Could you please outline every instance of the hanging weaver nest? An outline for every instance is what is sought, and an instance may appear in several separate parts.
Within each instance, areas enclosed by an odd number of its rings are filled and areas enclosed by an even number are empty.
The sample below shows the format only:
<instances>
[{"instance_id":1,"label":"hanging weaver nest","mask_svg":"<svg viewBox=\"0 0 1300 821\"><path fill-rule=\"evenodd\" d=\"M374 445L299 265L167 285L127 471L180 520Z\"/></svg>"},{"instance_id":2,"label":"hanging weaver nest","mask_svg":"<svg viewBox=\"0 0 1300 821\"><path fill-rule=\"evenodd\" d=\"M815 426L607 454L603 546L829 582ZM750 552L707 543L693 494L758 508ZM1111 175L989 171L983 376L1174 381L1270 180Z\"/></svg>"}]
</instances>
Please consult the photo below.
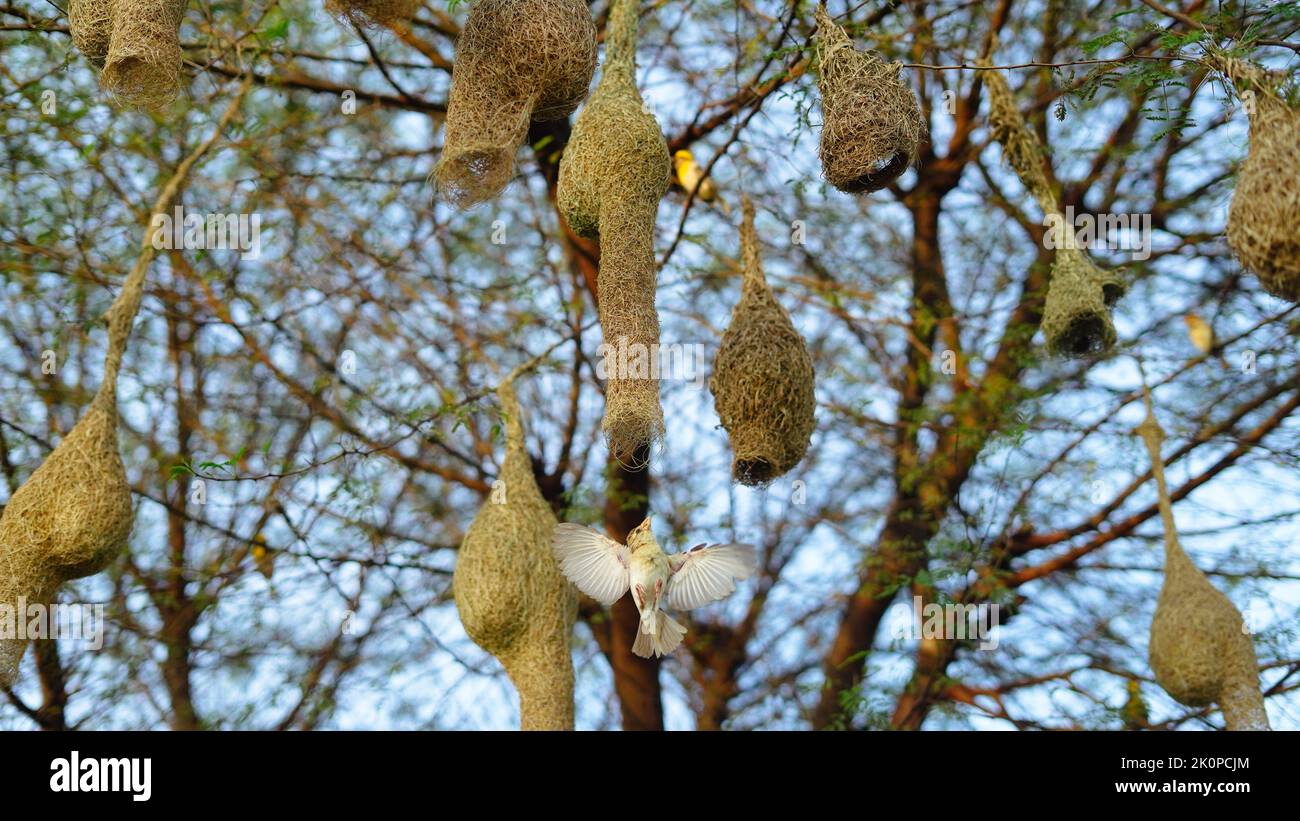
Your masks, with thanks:
<instances>
[{"instance_id":1,"label":"hanging weaver nest","mask_svg":"<svg viewBox=\"0 0 1300 821\"><path fill-rule=\"evenodd\" d=\"M1188 706L1199 707L1217 703L1223 713L1227 730L1270 729L1258 681L1258 666L1251 637L1243 628L1243 617L1229 599L1212 585L1181 548L1173 518L1160 450L1164 435L1154 415L1148 390L1146 394L1147 416L1138 430L1150 454L1164 529L1165 577L1150 632L1149 660L1158 683L1172 698Z\"/></svg>"},{"instance_id":2,"label":"hanging weaver nest","mask_svg":"<svg viewBox=\"0 0 1300 821\"><path fill-rule=\"evenodd\" d=\"M646 110L634 80L638 6L636 0L614 0L608 25L607 52L600 83L578 117L561 161L556 204L574 231L584 237L599 238L601 257L598 284L599 316L605 340L606 360L616 365L607 369L606 406L602 427L612 456L626 464L635 460L638 452L662 436L664 428L657 373L659 323L655 307L657 265L652 246L658 203L669 187L670 161L665 141L655 117Z\"/></svg>"},{"instance_id":3,"label":"hanging weaver nest","mask_svg":"<svg viewBox=\"0 0 1300 821\"><path fill-rule=\"evenodd\" d=\"M1126 290L1117 272L1098 268L1083 251L1071 246L1058 247L1051 271L1051 281L1045 303L1041 325L1049 350L1056 355L1081 356L1103 352L1114 344L1116 336L1109 309Z\"/></svg>"},{"instance_id":4,"label":"hanging weaver nest","mask_svg":"<svg viewBox=\"0 0 1300 821\"><path fill-rule=\"evenodd\" d=\"M472 6L464 30L459 38L445 125L443 153L435 172L438 190L457 208L468 208L498 194L512 179L516 152L526 139L530 121L566 118L587 94L596 64L596 31L587 6L580 0L477 0Z\"/></svg>"},{"instance_id":5,"label":"hanging weaver nest","mask_svg":"<svg viewBox=\"0 0 1300 821\"><path fill-rule=\"evenodd\" d=\"M768 286L761 266L754 224L754 207L747 197L743 201L741 241L744 270L742 293L715 359L710 386L723 427L727 430L733 451L733 478L744 485L761 486L786 473L801 461L807 451L814 426L814 369L804 341Z\"/></svg>"},{"instance_id":6,"label":"hanging weaver nest","mask_svg":"<svg viewBox=\"0 0 1300 821\"><path fill-rule=\"evenodd\" d=\"M882 188L901 175L915 159L924 125L916 96L900 78L901 64L884 62L876 53L855 51L847 32L831 20L823 4L816 9L819 76L818 85L822 100L823 123L819 150L824 178L838 189L849 194L868 193Z\"/></svg>"},{"instance_id":7,"label":"hanging weaver nest","mask_svg":"<svg viewBox=\"0 0 1300 821\"><path fill-rule=\"evenodd\" d=\"M1049 351L1057 355L1080 356L1103 352L1114 344L1116 337L1110 309L1127 289L1119 272L1100 268L1077 246L1072 232L1067 225L1045 171L1046 154L1035 133L1027 126L1016 105L1009 87L999 71L987 70L983 73L990 104L989 123L991 134L1002 146L1004 159L1013 169L1042 209L1047 222L1054 222L1053 235L1055 254L1041 324ZM980 60L978 65L990 67L988 60Z\"/></svg>"},{"instance_id":8,"label":"hanging weaver nest","mask_svg":"<svg viewBox=\"0 0 1300 821\"><path fill-rule=\"evenodd\" d=\"M453 580L454 596L462 623L471 639L500 660L520 696L521 730L572 730L574 718L574 675L570 652L570 638L577 611L576 590L561 574L550 547L557 519L536 485L531 462L525 446L520 407L514 391L513 374L498 389L506 424L506 456L489 500L480 508L460 547Z\"/></svg>"},{"instance_id":9,"label":"hanging weaver nest","mask_svg":"<svg viewBox=\"0 0 1300 821\"><path fill-rule=\"evenodd\" d=\"M396 22L413 18L422 5L422 0L327 0L326 9L343 23L361 28L379 28L386 27Z\"/></svg>"},{"instance_id":10,"label":"hanging weaver nest","mask_svg":"<svg viewBox=\"0 0 1300 821\"><path fill-rule=\"evenodd\" d=\"M123 103L151 109L158 109L174 100L180 92L182 57L179 38L179 30L188 0L114 0L112 33L101 77L102 84Z\"/></svg>"},{"instance_id":11,"label":"hanging weaver nest","mask_svg":"<svg viewBox=\"0 0 1300 821\"><path fill-rule=\"evenodd\" d=\"M115 0L70 0L67 11L69 27L74 45L97 69L103 69L109 49L114 21Z\"/></svg>"},{"instance_id":12,"label":"hanging weaver nest","mask_svg":"<svg viewBox=\"0 0 1300 821\"><path fill-rule=\"evenodd\" d=\"M0 516L0 603L16 607L19 597L32 604L50 605L61 583L100 572L126 545L133 519L130 490L117 446L116 384L121 361L143 290L143 267L137 265L107 314L109 342L103 380L86 413L11 498ZM0 638L0 685L13 681L25 647L25 642Z\"/></svg>"},{"instance_id":13,"label":"hanging weaver nest","mask_svg":"<svg viewBox=\"0 0 1300 821\"><path fill-rule=\"evenodd\" d=\"M1216 54L1211 60L1235 85L1243 96L1250 123L1250 147L1240 171L1230 207L1226 234L1228 242L1242 265L1253 270L1268 293L1293 302L1300 302L1300 126L1300 111L1286 101L1282 82L1256 66Z\"/></svg>"}]
</instances>

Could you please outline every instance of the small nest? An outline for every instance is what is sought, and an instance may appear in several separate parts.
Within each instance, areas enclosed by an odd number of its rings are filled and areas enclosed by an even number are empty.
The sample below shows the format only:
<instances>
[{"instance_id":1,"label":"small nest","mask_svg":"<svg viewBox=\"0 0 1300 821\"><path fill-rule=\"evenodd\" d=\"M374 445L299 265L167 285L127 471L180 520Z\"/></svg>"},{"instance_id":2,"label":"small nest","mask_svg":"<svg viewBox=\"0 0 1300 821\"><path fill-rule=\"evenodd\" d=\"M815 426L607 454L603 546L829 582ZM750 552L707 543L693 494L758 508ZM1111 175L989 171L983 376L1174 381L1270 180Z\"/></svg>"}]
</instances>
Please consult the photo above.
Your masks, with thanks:
<instances>
[{"instance_id":1,"label":"small nest","mask_svg":"<svg viewBox=\"0 0 1300 821\"><path fill-rule=\"evenodd\" d=\"M327 11L344 23L362 28L374 29L387 27L399 21L411 20L422 5L421 0L327 0L326 7Z\"/></svg>"},{"instance_id":2,"label":"small nest","mask_svg":"<svg viewBox=\"0 0 1300 821\"><path fill-rule=\"evenodd\" d=\"M569 644L577 611L576 591L560 572L550 546L557 520L536 484L524 437L521 414L512 381L508 379L499 389L507 430L506 456L498 480L500 484L475 517L460 548L453 579L454 596L462 623L471 639L501 661L520 696L521 730L572 730L574 719L574 676Z\"/></svg>"},{"instance_id":3,"label":"small nest","mask_svg":"<svg viewBox=\"0 0 1300 821\"><path fill-rule=\"evenodd\" d=\"M581 236L599 239L601 256L598 284L599 315L607 351L631 351L634 359L650 363L658 353L659 325L655 304L657 265L653 249L653 236L659 202L668 189L671 171L666 143L656 119L646 110L634 82L637 17L636 0L615 0L610 15L607 51L601 81L577 119L560 165L557 205L570 226ZM610 368L606 384L606 408L602 426L611 455L624 464L634 463L664 432L657 376ZM611 352L609 362L622 358Z\"/></svg>"},{"instance_id":4,"label":"small nest","mask_svg":"<svg viewBox=\"0 0 1300 821\"><path fill-rule=\"evenodd\" d=\"M901 64L887 63L874 53L856 51L845 30L833 22L822 4L816 10L819 74L818 85L822 100L823 122L820 144L820 155L824 178L840 191L852 194L867 193L883 188L903 173L915 159L924 124L916 97L900 78Z\"/></svg>"},{"instance_id":5,"label":"small nest","mask_svg":"<svg viewBox=\"0 0 1300 821\"><path fill-rule=\"evenodd\" d=\"M468 208L496 196L513 178L516 152L526 139L530 121L566 118L587 94L596 64L596 30L587 6L579 0L477 0L470 9L468 20L458 42L444 132L444 149L435 173L438 191L456 208Z\"/></svg>"},{"instance_id":6,"label":"small nest","mask_svg":"<svg viewBox=\"0 0 1300 821\"><path fill-rule=\"evenodd\" d=\"M1063 233L1069 230L1045 171L1046 155L1035 133L1027 126L1016 105L1011 90L999 71L982 72L989 99L989 125L991 134L1002 146L1004 159L1037 201L1045 216L1055 215L1062 230L1055 238L1055 256L1041 323L1049 352L1064 356L1085 356L1105 352L1115 343L1116 337L1110 309L1127 290L1120 272L1099 267ZM989 66L988 60L980 60L979 65Z\"/></svg>"},{"instance_id":7,"label":"small nest","mask_svg":"<svg viewBox=\"0 0 1300 821\"><path fill-rule=\"evenodd\" d=\"M744 263L742 294L722 339L710 384L720 421L728 433L733 451L733 476L737 483L759 487L788 472L804 458L814 426L814 369L804 341L767 284L759 257L752 202L744 200L741 240Z\"/></svg>"},{"instance_id":8,"label":"small nest","mask_svg":"<svg viewBox=\"0 0 1300 821\"><path fill-rule=\"evenodd\" d=\"M1217 703L1223 713L1227 730L1269 729L1268 720L1258 684L1258 666L1251 637L1244 631L1242 615L1225 595L1212 586L1182 549L1176 533L1160 450L1163 434L1154 415L1147 393L1148 416L1138 430L1150 452L1165 534L1165 577L1150 632L1149 660L1157 682L1173 698L1186 706L1199 707Z\"/></svg>"},{"instance_id":9,"label":"small nest","mask_svg":"<svg viewBox=\"0 0 1300 821\"><path fill-rule=\"evenodd\" d=\"M157 110L175 100L181 89L182 55L179 38L179 30L184 14L187 0L115 0L112 33L100 81L115 97L125 104Z\"/></svg>"},{"instance_id":10,"label":"small nest","mask_svg":"<svg viewBox=\"0 0 1300 821\"><path fill-rule=\"evenodd\" d=\"M116 0L70 0L67 13L70 32L74 45L97 69L103 69L109 49L113 29Z\"/></svg>"},{"instance_id":11,"label":"small nest","mask_svg":"<svg viewBox=\"0 0 1300 821\"><path fill-rule=\"evenodd\" d=\"M130 490L118 449L116 395L117 374L142 293L143 272L130 277L109 312L109 342L103 382L86 413L11 498L0 516L0 602L15 606L20 595L29 603L50 604L62 582L95 574L105 568L127 543L133 520ZM27 642L0 638L0 685L13 682Z\"/></svg>"},{"instance_id":12,"label":"small nest","mask_svg":"<svg viewBox=\"0 0 1300 821\"><path fill-rule=\"evenodd\" d=\"M1057 248L1041 324L1048 348L1055 355L1079 357L1099 353L1109 349L1115 343L1116 335L1109 309L1125 291L1124 283L1116 272L1099 268L1079 248Z\"/></svg>"},{"instance_id":13,"label":"small nest","mask_svg":"<svg viewBox=\"0 0 1300 821\"><path fill-rule=\"evenodd\" d=\"M1224 71L1240 89L1254 91L1250 109L1250 148L1238 175L1237 185L1230 206L1226 233L1228 242L1241 264L1254 272L1268 293L1292 302L1300 302L1300 131L1300 112L1281 98L1279 85L1259 68L1236 60L1225 59L1220 61Z\"/></svg>"}]
</instances>

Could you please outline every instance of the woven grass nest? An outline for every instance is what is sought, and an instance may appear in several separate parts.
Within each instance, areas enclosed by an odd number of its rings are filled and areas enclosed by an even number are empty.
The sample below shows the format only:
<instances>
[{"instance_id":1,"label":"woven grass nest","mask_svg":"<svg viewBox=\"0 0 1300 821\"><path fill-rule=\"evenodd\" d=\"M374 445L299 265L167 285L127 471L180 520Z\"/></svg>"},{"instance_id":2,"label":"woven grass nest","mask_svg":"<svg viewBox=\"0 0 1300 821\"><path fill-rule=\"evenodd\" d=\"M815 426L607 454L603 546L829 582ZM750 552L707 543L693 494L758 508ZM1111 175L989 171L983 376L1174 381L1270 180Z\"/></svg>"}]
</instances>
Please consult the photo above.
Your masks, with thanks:
<instances>
[{"instance_id":1,"label":"woven grass nest","mask_svg":"<svg viewBox=\"0 0 1300 821\"><path fill-rule=\"evenodd\" d=\"M326 5L327 10L342 22L364 28L382 28L402 20L410 20L422 6L421 0L327 0Z\"/></svg>"},{"instance_id":2,"label":"woven grass nest","mask_svg":"<svg viewBox=\"0 0 1300 821\"><path fill-rule=\"evenodd\" d=\"M840 191L852 194L867 193L884 187L903 173L915 159L924 124L917 100L911 89L900 79L901 65L888 63L874 53L855 50L847 33L832 20L822 3L816 10L817 34L816 43L819 68L818 86L823 110L823 123L819 150L824 178Z\"/></svg>"},{"instance_id":3,"label":"woven grass nest","mask_svg":"<svg viewBox=\"0 0 1300 821\"><path fill-rule=\"evenodd\" d=\"M581 236L599 239L601 257L598 284L599 316L606 346L645 354L645 362L659 349L659 323L655 306L657 271L653 240L658 204L670 185L670 162L666 143L656 119L645 108L634 80L638 3L634 0L614 0L608 26L607 51L600 83L578 117L561 161L556 204L572 229ZM611 455L625 464L631 463L664 433L658 379L642 373L621 373L610 367L606 385L606 407L602 426Z\"/></svg>"},{"instance_id":4,"label":"woven grass nest","mask_svg":"<svg viewBox=\"0 0 1300 821\"><path fill-rule=\"evenodd\" d=\"M1226 595L1214 588L1181 547L1174 523L1160 452L1163 433L1152 411L1148 394L1148 416L1138 430L1150 453L1165 533L1165 576L1150 631L1149 660L1157 682L1173 698L1186 706L1197 707L1218 704L1228 730L1270 729L1258 680L1258 665L1251 637L1243 628L1243 617Z\"/></svg>"},{"instance_id":5,"label":"woven grass nest","mask_svg":"<svg viewBox=\"0 0 1300 821\"><path fill-rule=\"evenodd\" d=\"M758 251L753 204L744 198L741 240L744 274L741 299L736 306L714 362L714 372L709 384L722 425L728 433L733 453L732 475L736 482L760 487L791 470L806 455L814 425L814 367L805 343L766 282Z\"/></svg>"},{"instance_id":6,"label":"woven grass nest","mask_svg":"<svg viewBox=\"0 0 1300 821\"><path fill-rule=\"evenodd\" d=\"M1016 105L1011 90L999 71L988 70L983 72L990 105L989 124L992 135L1002 146L1003 156L1038 203L1045 216L1056 216L1056 224L1062 228L1055 237L1055 255L1041 323L1048 350L1056 355L1083 356L1104 352L1113 346L1117 336L1111 317L1111 308L1126 291L1125 282L1118 271L1100 268L1063 233L1068 228L1045 170L1046 154L1035 133L1027 126ZM979 65L989 67L988 60L980 60Z\"/></svg>"},{"instance_id":7,"label":"woven grass nest","mask_svg":"<svg viewBox=\"0 0 1300 821\"><path fill-rule=\"evenodd\" d=\"M116 0L70 0L67 10L69 28L74 45L96 69L103 69L111 41Z\"/></svg>"},{"instance_id":8,"label":"woven grass nest","mask_svg":"<svg viewBox=\"0 0 1300 821\"><path fill-rule=\"evenodd\" d=\"M181 93L182 61L179 32L188 0L70 0L68 11L69 27L74 44L100 72L100 82L120 103L149 109L158 109L173 101Z\"/></svg>"},{"instance_id":9,"label":"woven grass nest","mask_svg":"<svg viewBox=\"0 0 1300 821\"><path fill-rule=\"evenodd\" d=\"M444 132L444 149L435 173L438 191L456 208L468 208L496 196L513 178L516 152L526 139L530 121L566 118L587 94L596 64L596 29L586 5L580 0L475 0L458 43Z\"/></svg>"},{"instance_id":10,"label":"woven grass nest","mask_svg":"<svg viewBox=\"0 0 1300 821\"><path fill-rule=\"evenodd\" d=\"M1286 90L1280 81L1257 67L1239 60L1218 57L1215 62L1241 92L1251 92L1251 103L1247 108L1250 125L1250 147L1239 173L1228 216L1227 241L1242 265L1252 270L1269 293L1292 302L1300 302L1300 110L1286 100Z\"/></svg>"},{"instance_id":11,"label":"woven grass nest","mask_svg":"<svg viewBox=\"0 0 1300 821\"><path fill-rule=\"evenodd\" d=\"M0 517L0 602L15 606L20 595L29 603L50 605L61 583L101 572L126 545L133 521L131 494L118 449L116 387L121 360L142 295L143 269L129 277L108 313L109 343L101 385L84 415L45 460L13 494ZM13 682L27 642L0 638L0 685Z\"/></svg>"},{"instance_id":12,"label":"woven grass nest","mask_svg":"<svg viewBox=\"0 0 1300 821\"><path fill-rule=\"evenodd\" d=\"M511 378L498 389L506 424L506 456L498 479L505 498L495 496L484 503L467 532L459 551L452 586L460 618L470 638L500 660L520 696L521 730L555 730L574 729L574 676L569 644L577 611L576 590L561 574L550 547L557 519L537 487L526 447L520 409Z\"/></svg>"},{"instance_id":13,"label":"woven grass nest","mask_svg":"<svg viewBox=\"0 0 1300 821\"><path fill-rule=\"evenodd\" d=\"M188 0L114 0L113 27L105 62L100 81L118 100L126 104L157 110L172 101L180 94L182 57L179 38L179 30Z\"/></svg>"}]
</instances>

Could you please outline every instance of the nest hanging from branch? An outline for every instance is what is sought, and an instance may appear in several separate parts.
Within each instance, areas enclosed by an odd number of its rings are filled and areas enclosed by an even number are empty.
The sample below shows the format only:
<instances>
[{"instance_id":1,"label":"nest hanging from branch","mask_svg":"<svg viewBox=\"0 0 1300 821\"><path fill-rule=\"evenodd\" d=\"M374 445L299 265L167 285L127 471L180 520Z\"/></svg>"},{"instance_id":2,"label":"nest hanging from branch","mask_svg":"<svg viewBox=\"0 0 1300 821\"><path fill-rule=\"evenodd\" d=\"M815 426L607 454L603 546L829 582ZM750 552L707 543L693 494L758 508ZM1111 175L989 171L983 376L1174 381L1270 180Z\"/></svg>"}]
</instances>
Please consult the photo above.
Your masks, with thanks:
<instances>
[{"instance_id":1,"label":"nest hanging from branch","mask_svg":"<svg viewBox=\"0 0 1300 821\"><path fill-rule=\"evenodd\" d=\"M526 139L530 121L566 118L587 94L596 64L596 31L587 6L579 0L476 0L458 43L444 132L444 149L435 173L438 190L457 208L467 208L496 196L513 178L515 154Z\"/></svg>"},{"instance_id":2,"label":"nest hanging from branch","mask_svg":"<svg viewBox=\"0 0 1300 821\"><path fill-rule=\"evenodd\" d=\"M1292 302L1300 302L1300 110L1285 100L1283 83L1253 64L1213 54L1211 60L1243 95L1250 124L1250 147L1240 171L1230 207L1226 234L1228 242L1241 264L1253 271L1269 293Z\"/></svg>"},{"instance_id":3,"label":"nest hanging from branch","mask_svg":"<svg viewBox=\"0 0 1300 821\"><path fill-rule=\"evenodd\" d=\"M664 428L658 381L659 323L655 306L657 264L652 247L658 204L670 185L670 162L666 144L657 121L644 105L634 80L638 3L634 0L614 0L608 26L607 51L600 83L578 117L561 160L557 204L568 223L578 235L599 239L601 257L598 278L598 305L605 345L607 368L605 416L602 425L611 455L625 464L635 462L638 455L662 436Z\"/></svg>"},{"instance_id":4,"label":"nest hanging from branch","mask_svg":"<svg viewBox=\"0 0 1300 821\"><path fill-rule=\"evenodd\" d=\"M453 578L453 591L460 617L469 637L501 661L520 696L521 730L573 730L574 717L574 675L569 644L577 611L576 590L562 575L550 547L557 519L537 487L524 439L521 411L513 386L514 373L498 389L506 424L506 455L496 486L469 528L460 549Z\"/></svg>"},{"instance_id":5,"label":"nest hanging from branch","mask_svg":"<svg viewBox=\"0 0 1300 821\"><path fill-rule=\"evenodd\" d=\"M819 68L818 86L823 110L823 122L819 149L824 178L839 190L851 194L867 193L882 188L901 175L915 159L924 124L916 97L900 77L902 65L887 63L874 53L855 50L847 33L832 20L822 3L816 10L817 32L816 44Z\"/></svg>"},{"instance_id":6,"label":"nest hanging from branch","mask_svg":"<svg viewBox=\"0 0 1300 821\"><path fill-rule=\"evenodd\" d=\"M137 263L107 314L109 342L101 385L85 414L10 499L0 518L0 603L16 607L20 597L30 604L50 606L61 583L101 572L126 545L133 521L131 494L118 449L116 391L118 373L132 324L142 299L145 264ZM27 642L0 638L0 684L12 683Z\"/></svg>"},{"instance_id":7,"label":"nest hanging from branch","mask_svg":"<svg viewBox=\"0 0 1300 821\"><path fill-rule=\"evenodd\" d=\"M733 452L732 478L745 485L762 486L789 471L804 458L814 426L814 367L805 343L766 282L759 255L754 223L754 207L747 197L743 201L741 242L744 270L742 293L716 356L710 386L723 427L727 430Z\"/></svg>"},{"instance_id":8,"label":"nest hanging from branch","mask_svg":"<svg viewBox=\"0 0 1300 821\"><path fill-rule=\"evenodd\" d=\"M422 0L327 0L326 6L328 11L344 23L362 28L380 28L387 27L399 21L411 20L422 5Z\"/></svg>"},{"instance_id":9,"label":"nest hanging from branch","mask_svg":"<svg viewBox=\"0 0 1300 821\"><path fill-rule=\"evenodd\" d=\"M1098 267L1075 243L1074 236L1067 225L1045 171L1046 155L1037 137L1024 121L1005 80L998 71L986 70L983 76L990 104L989 124L992 136L1002 145L1004 158L1038 203L1047 219L1055 222L1054 237L1055 255L1041 325L1049 351L1056 355L1082 356L1104 352L1114 344L1116 336L1110 310L1127 289L1119 272ZM980 60L979 65L989 67L988 60Z\"/></svg>"},{"instance_id":10,"label":"nest hanging from branch","mask_svg":"<svg viewBox=\"0 0 1300 821\"><path fill-rule=\"evenodd\" d=\"M1227 730L1249 730L1270 729L1258 681L1258 665L1252 641L1243 627L1243 617L1230 600L1210 583L1182 549L1177 536L1160 450L1164 435L1154 414L1149 392L1144 390L1148 415L1138 430L1150 455L1164 530L1165 562L1164 579L1150 631L1149 660L1158 684L1173 698L1186 706L1199 707L1217 703L1223 713Z\"/></svg>"},{"instance_id":11,"label":"nest hanging from branch","mask_svg":"<svg viewBox=\"0 0 1300 821\"><path fill-rule=\"evenodd\" d=\"M74 45L89 61L96 69L103 69L109 49L113 29L116 0L70 0L67 11L69 28Z\"/></svg>"},{"instance_id":12,"label":"nest hanging from branch","mask_svg":"<svg viewBox=\"0 0 1300 821\"><path fill-rule=\"evenodd\" d=\"M123 103L150 109L158 109L173 101L180 93L182 58L179 36L179 30L188 0L113 0L112 32L101 76L102 85Z\"/></svg>"}]
</instances>

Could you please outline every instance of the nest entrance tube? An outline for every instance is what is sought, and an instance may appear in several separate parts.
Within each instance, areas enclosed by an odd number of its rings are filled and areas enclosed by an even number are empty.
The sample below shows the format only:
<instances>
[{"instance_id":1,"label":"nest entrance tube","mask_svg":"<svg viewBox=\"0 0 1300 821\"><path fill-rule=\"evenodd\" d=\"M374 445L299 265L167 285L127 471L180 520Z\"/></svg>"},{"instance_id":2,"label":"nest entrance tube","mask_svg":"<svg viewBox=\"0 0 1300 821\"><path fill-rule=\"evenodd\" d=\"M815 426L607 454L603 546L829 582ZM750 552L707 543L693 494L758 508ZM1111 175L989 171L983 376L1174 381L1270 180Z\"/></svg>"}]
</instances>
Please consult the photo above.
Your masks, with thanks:
<instances>
[{"instance_id":1,"label":"nest entrance tube","mask_svg":"<svg viewBox=\"0 0 1300 821\"><path fill-rule=\"evenodd\" d=\"M655 306L657 271L653 240L658 205L670 185L670 162L667 146L657 121L644 105L634 79L638 5L637 0L614 0L608 25L607 50L600 83L576 121L561 160L556 204L573 230L581 236L599 239L601 257L597 283L599 316L604 337L607 367L605 415L601 425L611 454L622 463L631 464L663 435L664 426L655 358L658 354L659 323Z\"/></svg>"},{"instance_id":2,"label":"nest entrance tube","mask_svg":"<svg viewBox=\"0 0 1300 821\"><path fill-rule=\"evenodd\" d=\"M475 0L457 44L444 131L444 149L434 173L438 190L455 208L468 208L496 196L513 178L515 155L526 138L531 121L567 118L587 94L596 64L596 31L587 6L580 0Z\"/></svg>"},{"instance_id":3,"label":"nest entrance tube","mask_svg":"<svg viewBox=\"0 0 1300 821\"><path fill-rule=\"evenodd\" d=\"M733 452L733 479L742 484L759 487L786 473L804 459L815 423L814 368L805 343L766 282L759 254L752 204L747 196L743 201L741 242L744 270L742 293L716 356L710 386L723 427L727 430Z\"/></svg>"},{"instance_id":4,"label":"nest entrance tube","mask_svg":"<svg viewBox=\"0 0 1300 821\"><path fill-rule=\"evenodd\" d=\"M1178 539L1160 451L1164 433L1154 415L1149 390L1143 389L1148 414L1137 430L1149 451L1164 531L1165 564L1163 582L1150 632L1149 660L1157 682L1173 698L1186 706L1199 707L1217 703L1223 713L1227 730L1263 730L1270 729L1258 681L1258 665L1252 641L1243 624L1242 616L1226 595L1215 588L1185 553Z\"/></svg>"},{"instance_id":5,"label":"nest entrance tube","mask_svg":"<svg viewBox=\"0 0 1300 821\"><path fill-rule=\"evenodd\" d=\"M887 63L874 53L856 51L847 33L830 18L823 3L816 10L817 31L816 44L819 67L818 86L822 102L823 120L819 151L824 177L838 190L852 194L868 193L883 188L903 173L915 159L924 125L917 100L910 88L900 79L901 65Z\"/></svg>"},{"instance_id":6,"label":"nest entrance tube","mask_svg":"<svg viewBox=\"0 0 1300 821\"><path fill-rule=\"evenodd\" d=\"M1116 336L1110 310L1127 289L1119 272L1100 268L1075 243L1044 169L1046 156L1038 137L1023 121L1007 82L997 70L985 70L984 77L990 105L989 125L992 136L1001 144L1004 158L1038 203L1053 234L1055 253L1041 323L1048 350L1057 355L1084 356L1105 352L1113 346ZM979 65L988 69L990 62L980 59Z\"/></svg>"},{"instance_id":7,"label":"nest entrance tube","mask_svg":"<svg viewBox=\"0 0 1300 821\"><path fill-rule=\"evenodd\" d=\"M1242 265L1252 270L1269 293L1292 302L1300 302L1300 110L1282 99L1281 85L1261 69L1245 62L1216 55L1211 59L1242 94L1250 123L1250 147L1238 176L1230 207L1226 234L1228 243Z\"/></svg>"},{"instance_id":8,"label":"nest entrance tube","mask_svg":"<svg viewBox=\"0 0 1300 821\"><path fill-rule=\"evenodd\" d=\"M577 611L576 591L560 572L551 547L557 519L537 487L526 446L520 406L514 390L514 373L497 389L506 423L506 456L497 483L468 530L458 554L453 580L454 597L462 623L471 639L500 660L520 696L521 730L573 730L574 717L574 675L569 643Z\"/></svg>"}]
</instances>

